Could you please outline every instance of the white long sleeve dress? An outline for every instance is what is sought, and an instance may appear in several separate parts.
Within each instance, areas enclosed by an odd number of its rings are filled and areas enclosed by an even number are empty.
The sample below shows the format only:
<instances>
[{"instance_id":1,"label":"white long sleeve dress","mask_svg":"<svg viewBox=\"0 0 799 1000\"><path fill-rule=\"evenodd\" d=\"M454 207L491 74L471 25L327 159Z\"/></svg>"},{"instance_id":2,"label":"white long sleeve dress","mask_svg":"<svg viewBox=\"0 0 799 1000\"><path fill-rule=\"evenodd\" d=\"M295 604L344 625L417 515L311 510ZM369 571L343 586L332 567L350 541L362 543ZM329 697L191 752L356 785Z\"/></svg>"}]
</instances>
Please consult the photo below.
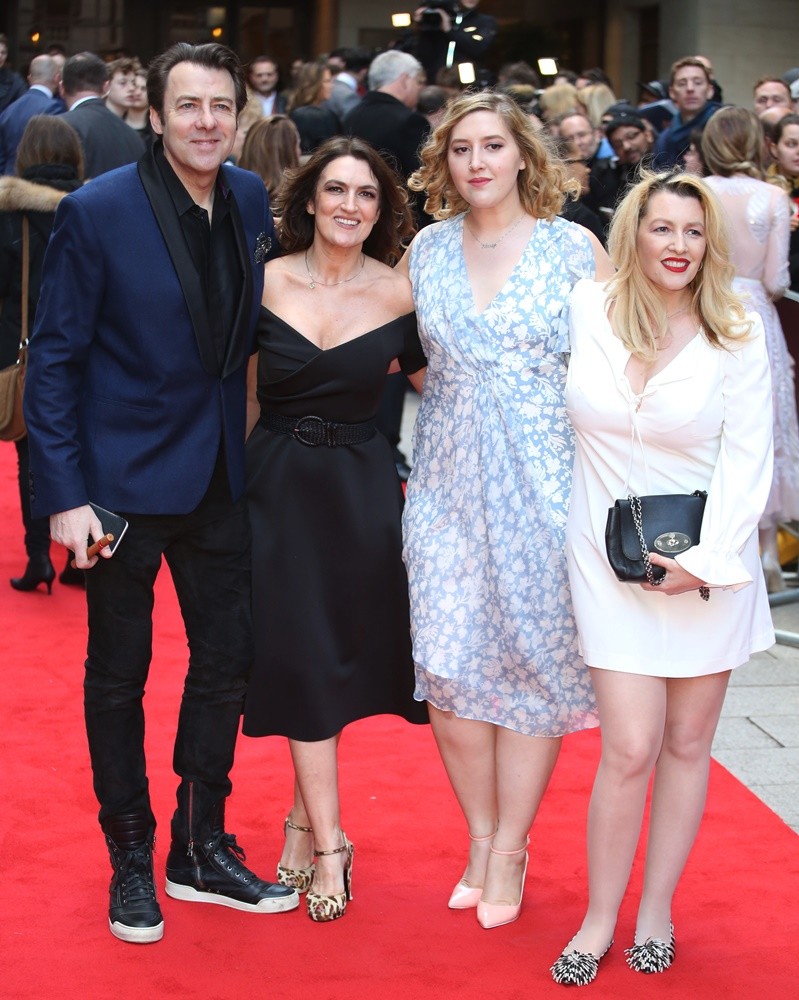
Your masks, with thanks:
<instances>
[{"instance_id":1,"label":"white long sleeve dress","mask_svg":"<svg viewBox=\"0 0 799 1000\"><path fill-rule=\"evenodd\" d=\"M772 414L770 373L762 322L752 313L753 332L747 341L731 343L728 350L715 349L700 332L639 394L633 392L624 371L631 355L612 331L606 312L606 285L582 279L573 289L570 312L571 357L566 384L566 407L576 433L577 448L567 535L568 566L581 652L588 666L662 677L691 677L723 671L744 663L753 652L773 645L774 635L758 550L757 525L768 496L772 477ZM698 489L708 493L699 545L676 557L679 564L712 587L710 601L704 603L697 592L668 596L617 580L607 560L604 537L608 509L620 496L694 492Z\"/></svg>"}]
</instances>

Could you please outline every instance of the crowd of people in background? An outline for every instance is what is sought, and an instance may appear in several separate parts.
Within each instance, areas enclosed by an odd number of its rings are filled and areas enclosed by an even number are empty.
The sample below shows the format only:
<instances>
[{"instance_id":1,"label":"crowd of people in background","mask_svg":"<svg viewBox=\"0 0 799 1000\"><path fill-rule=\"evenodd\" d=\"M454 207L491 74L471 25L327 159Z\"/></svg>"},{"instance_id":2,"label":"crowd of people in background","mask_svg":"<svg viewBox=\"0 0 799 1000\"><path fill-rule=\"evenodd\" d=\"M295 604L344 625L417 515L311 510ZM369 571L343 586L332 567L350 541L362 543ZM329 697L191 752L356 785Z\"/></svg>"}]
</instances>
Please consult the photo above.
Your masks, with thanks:
<instances>
[{"instance_id":1,"label":"crowd of people in background","mask_svg":"<svg viewBox=\"0 0 799 1000\"><path fill-rule=\"evenodd\" d=\"M298 130L301 161L333 134L355 134L392 153L401 177L407 178L418 166L418 149L456 95L485 86L508 95L553 138L559 153L581 185L579 222L606 240L614 207L641 170L678 166L703 177L709 173L702 155L701 136L705 125L722 104L722 90L707 56L688 56L674 62L668 79L639 83L636 97L619 98L608 75L598 66L578 73L564 68L545 83L530 63L522 61L502 65L494 76L481 68L478 83L460 83L457 62L473 58L477 67L496 36L496 22L468 2L461 4L462 24L452 25L448 4L436 4L423 16L441 19L443 30L412 30L394 48L380 54L361 47L345 47L310 61L295 60L286 72L270 54L257 55L247 66L248 102L241 115L231 162L239 162L249 129L261 120L284 114ZM86 52L70 58L64 80L65 53L56 46L31 60L26 81L0 62L0 172L14 174L16 149L27 121L36 114L75 113L67 120L78 130L85 148L87 179L135 158L140 149L114 129L100 105L132 129L145 147L153 140L146 97L146 68L136 57L125 54L108 61ZM752 109L764 133L756 166L766 180L784 189L796 207L799 169L799 68L762 77L753 83ZM277 194L276 178L295 165L281 140L274 164L263 165L259 172L270 177L270 194ZM799 286L799 211L794 207L791 214L791 288ZM462 51L445 59L448 38L457 38ZM420 199L416 212L417 225L427 223ZM414 115L401 114L402 127L395 130L400 104ZM98 151L97 146L114 149L113 156ZM95 102L81 113L76 113L87 100ZM0 59L8 43L0 40Z\"/></svg>"},{"instance_id":2,"label":"crowd of people in background","mask_svg":"<svg viewBox=\"0 0 799 1000\"><path fill-rule=\"evenodd\" d=\"M479 89L483 83L510 97L551 139L557 154L579 186L578 197L566 200L561 215L585 227L605 245L616 204L644 170L678 167L704 177L710 173L702 151L702 130L722 104L723 94L707 56L691 56L676 60L667 79L639 83L637 98L619 98L608 75L598 66L579 72L562 69L545 84L530 63L522 61L501 65L494 80L480 65L496 36L496 23L470 2L459 5L460 21L453 23L455 5L435 4L393 48L380 54L361 47L344 47L312 61L295 60L285 72L270 54L257 55L247 66L247 102L239 117L236 139L229 160L255 172L264 180L273 205L279 207L288 172L303 163L322 142L334 135L357 135L389 155L401 178L407 178L420 166L419 151L451 102L465 90ZM15 174L17 148L28 121L36 115L61 115L79 133L86 180L137 159L153 140L146 94L146 67L134 56L123 54L109 61L89 52L67 57L58 45L30 60L27 89L20 76L0 64L0 173ZM751 111L758 142L757 158L743 171L786 192L789 230L788 281L781 269L768 293L776 298L788 287L799 292L799 72L798 68L762 77L754 82ZM400 428L407 382L401 374L390 377L378 419L379 428L390 440L400 478L408 478L410 466L400 447ZM467 85L459 81L458 60L472 59L480 71L478 82ZM412 196L416 227L429 224L424 191ZM771 588L782 587L771 542L767 559ZM62 582L82 580L66 566ZM14 347L11 336L2 357L12 356ZM444 40L456 40L460 50L449 51ZM795 515L793 502L783 511L786 519ZM7 40L0 38L0 56L7 51Z\"/></svg>"},{"instance_id":3,"label":"crowd of people in background","mask_svg":"<svg viewBox=\"0 0 799 1000\"><path fill-rule=\"evenodd\" d=\"M773 639L764 590L782 588L775 527L799 516L799 438L791 361L772 301L799 283L799 68L754 80L751 109L727 106L708 57L688 55L624 100L602 68L560 72L545 85L527 61L503 65L493 80L480 62L496 38L496 22L466 2L421 8L402 43L381 53L347 47L285 69L265 53L243 69L223 46L173 46L146 69L136 57L50 51L33 59L25 82L0 67L0 201L0 295L20 299L20 216L34 220L29 307L35 315L31 445L17 442L28 566L10 585L22 592L53 584L47 516L64 546L96 532L80 478L107 492L146 543L150 563L83 556L60 579L86 586L91 610L87 716L101 821L112 861L110 930L123 940L147 943L164 934L152 873L153 817L137 747L141 692L125 695L131 739L102 725L103 700L114 700L112 616L135 584L139 633L123 657L131 680L146 678L148 597L164 551L186 614L192 659L175 759L181 777L167 869L169 895L267 913L296 907L303 892L311 920L341 918L352 896L353 845L341 828L337 781L337 741L348 722L385 711L431 725L469 836L466 866L448 901L490 930L519 918L530 830L565 734L601 723L606 739L592 799L587 917L551 971L560 984L590 983L612 941L654 769L656 795L644 892L627 964L640 973L665 972L675 957L671 901L701 819L712 739L730 671ZM129 418L154 454L130 486L92 458L77 462L75 442L95 454L81 406L127 443L108 399L80 400L81 371L110 359L123 394L148 382L146 359L115 351L120 333L146 339L155 356L161 305L181 318L176 334L193 367L187 380L177 351L163 360L175 378L157 400L178 399L198 437L193 469L173 490L194 488L190 512L161 509L155 488L176 471L155 443L165 432L140 411ZM607 507L627 484L644 493L654 483L710 492L702 542L676 561L652 554L670 600L613 579L601 538ZM242 705L246 734L288 736L295 769L277 885L250 873L223 821L229 769ZM223 517L237 556L231 621L247 618L246 552L256 553L252 605L258 612L254 641L244 625L234 647L237 671L221 683L211 662L229 627L213 596L188 584L197 566L225 573L193 510ZM407 378L423 393L413 474L398 442ZM92 245L93 226L110 219L129 233L123 252ZM12 364L20 335L19 315L4 307L0 364ZM214 755L186 735L212 723L220 702L226 705ZM671 377L683 365L697 432L672 417L688 404ZM91 305L91 337L74 317L73 285ZM199 151L185 140L198 121L218 138ZM241 531L245 467L254 542ZM671 638L643 664L641 653L653 631ZM250 348L248 445L243 455L247 344ZM136 238L148 249L147 276L135 272ZM125 307L136 288L149 304L141 318ZM28 497L29 457L42 484L32 506ZM71 482L59 478L58 456L67 454ZM124 205L104 175L117 169ZM596 601L613 588L617 614ZM457 62L468 58L476 71L466 83ZM53 226L58 255L43 259ZM409 483L405 510L395 472ZM291 617L311 593L305 618ZM168 441L179 452L185 427Z\"/></svg>"}]
</instances>

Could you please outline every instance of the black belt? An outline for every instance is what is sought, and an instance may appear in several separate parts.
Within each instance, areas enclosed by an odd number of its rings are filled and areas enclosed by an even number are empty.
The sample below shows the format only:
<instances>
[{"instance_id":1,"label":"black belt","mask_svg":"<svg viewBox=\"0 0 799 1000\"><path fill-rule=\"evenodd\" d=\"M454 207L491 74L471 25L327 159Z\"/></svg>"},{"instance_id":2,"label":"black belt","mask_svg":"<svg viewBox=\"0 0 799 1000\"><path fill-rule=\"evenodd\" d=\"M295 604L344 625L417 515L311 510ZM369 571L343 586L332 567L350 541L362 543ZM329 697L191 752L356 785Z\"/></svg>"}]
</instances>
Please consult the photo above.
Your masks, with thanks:
<instances>
[{"instance_id":1,"label":"black belt","mask_svg":"<svg viewBox=\"0 0 799 1000\"><path fill-rule=\"evenodd\" d=\"M311 447L325 445L329 447L348 446L363 443L371 439L376 434L376 427L373 421L358 423L339 423L325 420L321 417L310 415L299 418L270 412L262 412L259 422L265 429L275 432L290 435L304 445Z\"/></svg>"}]
</instances>

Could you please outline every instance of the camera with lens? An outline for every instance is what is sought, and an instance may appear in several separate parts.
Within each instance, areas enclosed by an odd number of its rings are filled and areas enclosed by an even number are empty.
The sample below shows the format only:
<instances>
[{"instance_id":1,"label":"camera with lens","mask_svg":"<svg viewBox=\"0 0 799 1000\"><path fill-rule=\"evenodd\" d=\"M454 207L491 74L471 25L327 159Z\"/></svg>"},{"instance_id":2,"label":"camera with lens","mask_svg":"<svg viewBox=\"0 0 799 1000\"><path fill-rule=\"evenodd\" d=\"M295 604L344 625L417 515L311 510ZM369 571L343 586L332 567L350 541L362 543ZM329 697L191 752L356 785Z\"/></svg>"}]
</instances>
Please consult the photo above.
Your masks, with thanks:
<instances>
[{"instance_id":1,"label":"camera with lens","mask_svg":"<svg viewBox=\"0 0 799 1000\"><path fill-rule=\"evenodd\" d=\"M456 13L457 3L452 0L432 0L432 2L428 3L423 10L419 24L420 29L430 31L442 29L442 23L439 11L443 11L453 19Z\"/></svg>"}]
</instances>

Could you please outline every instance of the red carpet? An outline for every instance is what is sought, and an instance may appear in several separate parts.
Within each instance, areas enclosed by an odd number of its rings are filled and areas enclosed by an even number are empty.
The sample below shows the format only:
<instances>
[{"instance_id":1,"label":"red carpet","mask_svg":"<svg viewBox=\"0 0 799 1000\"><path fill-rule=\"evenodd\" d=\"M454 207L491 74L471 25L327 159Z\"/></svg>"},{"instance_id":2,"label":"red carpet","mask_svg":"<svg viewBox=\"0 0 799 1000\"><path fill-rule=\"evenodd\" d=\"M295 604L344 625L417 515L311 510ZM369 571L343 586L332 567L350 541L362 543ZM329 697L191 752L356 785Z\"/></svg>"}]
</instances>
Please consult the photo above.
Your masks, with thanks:
<instances>
[{"instance_id":1,"label":"red carpet","mask_svg":"<svg viewBox=\"0 0 799 1000\"><path fill-rule=\"evenodd\" d=\"M524 908L516 924L486 932L477 926L472 912L451 913L444 903L461 870L468 842L428 730L382 718L353 725L342 741L341 780L345 827L355 846L354 899L343 921L315 926L302 911L255 917L222 908L178 903L160 894L167 928L162 943L130 946L112 939L105 924L109 865L98 827L82 724L81 689L86 627L82 593L56 584L53 593L16 594L5 581L24 567L12 445L0 445L0 626L4 639L2 866L2 997L137 1000L166 997L223 1000L262 996L279 1000L400 1000L564 997L564 990L549 981L548 967L575 928L584 904L584 816L598 748L596 732L569 738L533 834ZM727 772L714 764L707 817L676 901L677 960L667 975L646 978L628 971L622 958L633 932L634 900L624 903L615 945L586 997L765 998L795 995L795 948L799 935L799 838ZM149 771L161 838L156 856L158 884L162 883L175 781L171 771L171 741L184 668L185 644L168 575L164 572L158 592L156 650L147 697ZM240 739L228 825L248 851L248 863L268 876L281 852L281 824L291 795L288 756L283 741ZM635 867L633 894L640 885L640 866Z\"/></svg>"}]
</instances>

